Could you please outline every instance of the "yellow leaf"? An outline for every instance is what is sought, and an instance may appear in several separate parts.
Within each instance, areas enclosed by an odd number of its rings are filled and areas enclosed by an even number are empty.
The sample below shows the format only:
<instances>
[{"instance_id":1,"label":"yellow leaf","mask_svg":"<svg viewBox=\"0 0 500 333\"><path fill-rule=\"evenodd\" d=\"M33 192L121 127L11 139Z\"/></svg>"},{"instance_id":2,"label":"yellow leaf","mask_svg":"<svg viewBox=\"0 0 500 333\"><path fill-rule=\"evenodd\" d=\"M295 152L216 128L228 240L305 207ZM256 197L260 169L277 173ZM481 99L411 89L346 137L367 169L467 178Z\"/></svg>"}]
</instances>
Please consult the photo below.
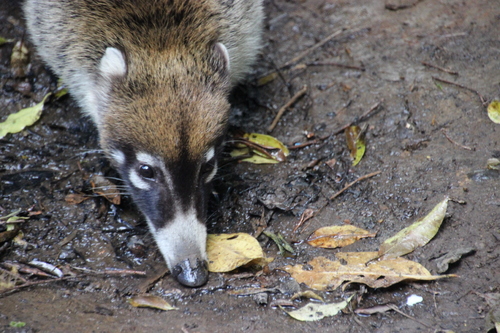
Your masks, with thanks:
<instances>
[{"instance_id":1,"label":"yellow leaf","mask_svg":"<svg viewBox=\"0 0 500 333\"><path fill-rule=\"evenodd\" d=\"M179 308L174 307L167 302L163 299L157 296L151 295L136 295L127 300L132 306L137 307L147 307L154 308L166 311L172 310L176 310Z\"/></svg>"},{"instance_id":2,"label":"yellow leaf","mask_svg":"<svg viewBox=\"0 0 500 333\"><path fill-rule=\"evenodd\" d=\"M371 233L368 231L356 227L351 225L346 225L342 226L335 226L323 227L318 229L311 234L307 240L308 244L315 247L328 248L332 248L343 247L352 244L361 238L374 237L376 236L376 233Z\"/></svg>"},{"instance_id":3,"label":"yellow leaf","mask_svg":"<svg viewBox=\"0 0 500 333\"><path fill-rule=\"evenodd\" d=\"M274 80L278 77L278 73L276 72L271 72L271 73L261 77L257 80L257 86L261 86L265 85L270 82Z\"/></svg>"},{"instance_id":4,"label":"yellow leaf","mask_svg":"<svg viewBox=\"0 0 500 333\"><path fill-rule=\"evenodd\" d=\"M395 258L404 255L413 251L418 247L425 246L437 233L445 216L449 199L446 198L436 205L431 212L408 227L402 230L392 237L383 242L379 249L379 256L387 259L390 258Z\"/></svg>"},{"instance_id":5,"label":"yellow leaf","mask_svg":"<svg viewBox=\"0 0 500 333\"><path fill-rule=\"evenodd\" d=\"M490 119L492 121L497 124L500 124L500 101L494 100L488 105L487 110L487 112Z\"/></svg>"},{"instance_id":6,"label":"yellow leaf","mask_svg":"<svg viewBox=\"0 0 500 333\"><path fill-rule=\"evenodd\" d=\"M228 272L257 259L263 259L264 255L261 247L258 241L250 235L245 233L235 233L233 234L208 234L207 241L208 269L211 272Z\"/></svg>"},{"instance_id":7,"label":"yellow leaf","mask_svg":"<svg viewBox=\"0 0 500 333\"><path fill-rule=\"evenodd\" d=\"M48 93L41 102L32 107L25 108L16 113L9 115L5 122L0 123L0 139L4 137L9 133L17 133L23 130L25 127L33 125L40 117L43 109L44 104L46 100L52 93Z\"/></svg>"},{"instance_id":8,"label":"yellow leaf","mask_svg":"<svg viewBox=\"0 0 500 333\"><path fill-rule=\"evenodd\" d=\"M366 148L364 140L364 136L363 132L359 126L350 126L345 130L346 138L347 145L350 151L350 154L353 159L352 165L355 166L358 164L364 155Z\"/></svg>"},{"instance_id":9,"label":"yellow leaf","mask_svg":"<svg viewBox=\"0 0 500 333\"><path fill-rule=\"evenodd\" d=\"M323 257L317 257L308 262L308 268L304 269L302 264L293 266L289 265L282 268L290 274L299 283L304 283L309 287L318 290L334 290L340 286L343 282L356 283L362 283L374 288L384 288L405 280L423 280L427 281L454 276L450 275L433 276L426 268L419 264L402 258L388 259L384 260L374 261L378 256L378 252L354 252L350 253L337 253L336 256L342 261L333 261Z\"/></svg>"},{"instance_id":10,"label":"yellow leaf","mask_svg":"<svg viewBox=\"0 0 500 333\"><path fill-rule=\"evenodd\" d=\"M322 304L314 303L308 303L303 307L299 309L291 311L284 311L293 318L302 321L317 321L322 319L326 317L333 316L337 315L340 311L346 308L353 296L350 296L347 300L339 303Z\"/></svg>"},{"instance_id":11,"label":"yellow leaf","mask_svg":"<svg viewBox=\"0 0 500 333\"><path fill-rule=\"evenodd\" d=\"M248 141L248 143L242 142L239 147L233 150L230 154L232 157L236 157L247 154L252 156L241 160L243 161L258 164L273 164L286 161L286 158L289 154L289 150L282 142L271 136L263 134L253 133L245 133L242 137L243 139Z\"/></svg>"}]
</instances>

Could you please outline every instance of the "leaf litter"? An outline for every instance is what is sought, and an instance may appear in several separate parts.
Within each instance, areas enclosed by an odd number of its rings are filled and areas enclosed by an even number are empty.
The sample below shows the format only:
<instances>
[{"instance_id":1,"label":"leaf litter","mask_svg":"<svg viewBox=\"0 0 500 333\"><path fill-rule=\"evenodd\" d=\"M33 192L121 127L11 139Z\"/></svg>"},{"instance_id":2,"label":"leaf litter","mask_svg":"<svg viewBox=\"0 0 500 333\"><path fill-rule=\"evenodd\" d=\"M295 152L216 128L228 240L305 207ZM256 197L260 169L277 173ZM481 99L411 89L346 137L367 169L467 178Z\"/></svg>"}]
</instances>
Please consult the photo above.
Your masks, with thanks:
<instances>
[{"instance_id":1,"label":"leaf litter","mask_svg":"<svg viewBox=\"0 0 500 333\"><path fill-rule=\"evenodd\" d=\"M428 243L437 233L445 217L449 198L446 198L436 205L431 212L408 227L402 230L392 237L383 242L379 249L379 256L387 259L394 258L413 252L416 248L421 247Z\"/></svg>"},{"instance_id":2,"label":"leaf litter","mask_svg":"<svg viewBox=\"0 0 500 333\"><path fill-rule=\"evenodd\" d=\"M213 272L229 272L241 266L252 263L258 264L264 264L268 262L258 241L250 235L245 233L235 233L231 234L209 234L207 238L208 271Z\"/></svg>"},{"instance_id":3,"label":"leaf litter","mask_svg":"<svg viewBox=\"0 0 500 333\"><path fill-rule=\"evenodd\" d=\"M308 268L303 268L302 265L289 265L281 268L289 273L299 283L303 283L312 289L324 291L331 291L336 289L345 282L352 283L361 283L373 288L385 288L402 281L415 280L422 280L429 281L449 277L453 277L456 275L433 275L424 267L418 263L403 258L385 259L374 261L378 256L378 252L342 252L335 255L340 260L331 260L324 257L317 257L308 262Z\"/></svg>"},{"instance_id":4,"label":"leaf litter","mask_svg":"<svg viewBox=\"0 0 500 333\"><path fill-rule=\"evenodd\" d=\"M325 248L334 248L343 247L352 244L361 238L374 237L376 236L376 232L371 234L369 231L350 225L345 225L343 226L332 226L324 227L320 228L315 231L308 237L307 242L310 246Z\"/></svg>"}]
</instances>

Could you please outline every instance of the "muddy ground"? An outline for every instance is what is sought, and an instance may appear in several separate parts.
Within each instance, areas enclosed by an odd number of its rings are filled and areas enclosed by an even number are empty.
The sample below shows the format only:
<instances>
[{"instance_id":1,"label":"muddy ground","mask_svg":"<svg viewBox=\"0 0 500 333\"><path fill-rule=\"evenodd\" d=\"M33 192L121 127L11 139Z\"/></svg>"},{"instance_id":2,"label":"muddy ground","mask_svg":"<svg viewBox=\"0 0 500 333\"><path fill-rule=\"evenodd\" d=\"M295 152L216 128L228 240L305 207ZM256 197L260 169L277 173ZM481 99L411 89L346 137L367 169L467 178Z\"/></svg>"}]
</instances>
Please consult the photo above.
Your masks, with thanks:
<instances>
[{"instance_id":1,"label":"muddy ground","mask_svg":"<svg viewBox=\"0 0 500 333\"><path fill-rule=\"evenodd\" d=\"M265 272L243 271L232 274L211 274L209 285L194 290L181 287L168 274L151 286L149 292L169 300L179 310L166 312L130 307L126 298L148 288L148 281L166 268L145 224L126 196L118 207L97 196L74 206L64 200L69 193L89 192L88 176L96 173L111 177L117 176L99 151L96 130L88 119L82 118L74 101L67 97L49 104L37 124L22 132L0 139L0 216L18 209L42 212L21 225L27 247L8 242L0 244L0 262L24 262L35 259L71 269L78 277L17 290L0 296L0 332L270 332L429 332L449 330L456 332L485 332L489 307L482 294L500 292L500 172L486 169L487 158L500 157L500 127L488 119L484 103L500 96L500 8L497 0L386 1L266 1L265 47L253 78L234 91L232 125L249 132L265 132L279 108L306 84L308 93L286 112L272 134L289 145L306 143L308 132L323 140L293 151L286 163L268 166L230 163L221 168L215 184L219 201L211 200L209 232L256 232L260 223L295 243L296 256L280 257L275 244L262 235L259 239L267 256L276 258ZM355 285L320 294L329 302L337 302L356 291L362 295L358 307L392 303L409 317L393 311L367 316L344 313L315 322L304 323L294 320L275 305L277 300L288 300L297 289L308 290L277 269L287 264L302 264L319 255L333 258L338 251L376 251L380 243L427 212L447 195L451 197L448 214L437 236L427 245L406 256L436 273L436 259L451 251L470 247L476 251L452 265L447 272L460 277L428 282L401 283L386 289L373 289ZM55 79L45 68L29 43L32 64L25 78L13 74L9 60L13 42L0 46L0 122L9 114L40 101L46 92L55 89ZM319 226L351 224L378 233L376 238L365 239L340 250L320 250L301 242ZM352 168L343 133L335 134L341 126L355 121L366 129L367 152L360 164ZM0 2L0 37L19 40L26 35L19 2ZM297 234L291 232L305 209L320 210L334 193L360 176L377 171L382 173L357 184L333 200ZM337 30L342 32L295 63L309 65L282 69L279 78L258 87L256 79L274 71ZM75 267L101 272L110 268L146 271L148 276L84 274ZM278 289L264 297L235 297L229 292L244 287ZM405 304L408 295L421 295L424 301L412 307ZM379 102L380 107L366 117L358 118ZM24 328L8 327L11 321L27 323ZM390 9L388 4L410 4L407 8ZM308 300L296 300L297 308ZM445 83L434 78L450 81L461 86ZM336 164L324 163L336 158Z\"/></svg>"}]
</instances>

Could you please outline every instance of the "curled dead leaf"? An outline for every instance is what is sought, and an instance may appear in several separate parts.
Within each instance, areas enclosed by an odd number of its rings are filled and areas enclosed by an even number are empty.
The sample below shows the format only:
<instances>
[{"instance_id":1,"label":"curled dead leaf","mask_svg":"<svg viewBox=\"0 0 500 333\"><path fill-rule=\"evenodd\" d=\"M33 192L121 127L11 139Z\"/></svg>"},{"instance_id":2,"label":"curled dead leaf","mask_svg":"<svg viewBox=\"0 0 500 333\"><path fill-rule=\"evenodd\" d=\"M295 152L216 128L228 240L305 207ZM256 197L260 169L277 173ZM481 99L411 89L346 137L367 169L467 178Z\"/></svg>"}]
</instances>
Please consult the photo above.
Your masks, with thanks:
<instances>
[{"instance_id":1,"label":"curled dead leaf","mask_svg":"<svg viewBox=\"0 0 500 333\"><path fill-rule=\"evenodd\" d=\"M346 225L342 226L333 226L323 227L318 229L311 234L307 240L308 244L315 247L328 248L332 248L343 247L352 244L361 238L374 237L376 236L376 233L371 233L367 230L361 229L351 225Z\"/></svg>"}]
</instances>

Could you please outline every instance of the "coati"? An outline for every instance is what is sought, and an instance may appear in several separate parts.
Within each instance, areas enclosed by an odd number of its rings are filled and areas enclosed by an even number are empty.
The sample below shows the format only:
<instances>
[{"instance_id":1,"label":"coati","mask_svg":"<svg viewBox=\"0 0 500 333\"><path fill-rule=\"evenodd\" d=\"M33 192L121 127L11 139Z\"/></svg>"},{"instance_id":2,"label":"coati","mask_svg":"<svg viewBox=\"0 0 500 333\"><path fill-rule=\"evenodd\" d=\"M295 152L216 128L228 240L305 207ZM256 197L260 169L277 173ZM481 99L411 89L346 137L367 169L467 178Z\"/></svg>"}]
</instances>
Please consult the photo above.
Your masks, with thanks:
<instances>
[{"instance_id":1,"label":"coati","mask_svg":"<svg viewBox=\"0 0 500 333\"><path fill-rule=\"evenodd\" d=\"M85 114L90 116L98 129L101 146L127 185L135 203L143 214L172 275L183 285L194 287L203 285L208 280L205 221L208 186L217 171L217 154L225 133L230 109L228 95L232 87L242 80L257 56L261 43L263 13L262 0L25 0L24 9L29 34L41 57L63 81Z\"/></svg>"}]
</instances>

